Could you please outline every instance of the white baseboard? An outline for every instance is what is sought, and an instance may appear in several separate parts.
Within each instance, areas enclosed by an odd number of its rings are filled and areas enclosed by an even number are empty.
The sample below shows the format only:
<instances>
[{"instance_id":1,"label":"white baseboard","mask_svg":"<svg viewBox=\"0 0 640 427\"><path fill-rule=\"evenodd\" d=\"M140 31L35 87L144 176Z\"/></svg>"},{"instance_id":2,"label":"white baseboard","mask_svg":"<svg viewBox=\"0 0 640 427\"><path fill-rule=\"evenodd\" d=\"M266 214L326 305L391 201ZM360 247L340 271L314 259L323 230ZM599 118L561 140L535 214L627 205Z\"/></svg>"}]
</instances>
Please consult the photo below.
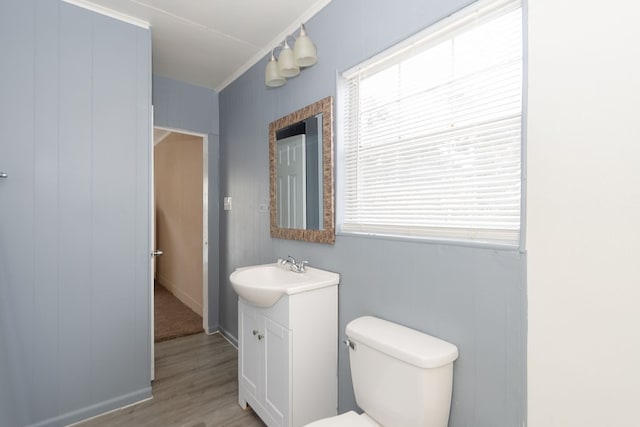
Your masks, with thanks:
<instances>
[{"instance_id":1,"label":"white baseboard","mask_svg":"<svg viewBox=\"0 0 640 427\"><path fill-rule=\"evenodd\" d=\"M164 287L170 292L177 298L186 305L192 310L201 316L203 316L203 309L202 304L199 303L179 287L166 278L159 274L157 274L158 283Z\"/></svg>"}]
</instances>

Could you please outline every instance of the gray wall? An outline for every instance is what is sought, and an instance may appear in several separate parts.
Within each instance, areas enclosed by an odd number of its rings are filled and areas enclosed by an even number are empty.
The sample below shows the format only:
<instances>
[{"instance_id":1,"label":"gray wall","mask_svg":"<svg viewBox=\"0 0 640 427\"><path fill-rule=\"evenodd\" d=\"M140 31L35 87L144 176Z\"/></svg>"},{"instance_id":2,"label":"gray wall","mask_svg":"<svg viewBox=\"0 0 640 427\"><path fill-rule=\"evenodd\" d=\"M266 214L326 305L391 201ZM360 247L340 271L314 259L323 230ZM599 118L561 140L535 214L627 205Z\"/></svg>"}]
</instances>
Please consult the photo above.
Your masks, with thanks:
<instances>
[{"instance_id":1,"label":"gray wall","mask_svg":"<svg viewBox=\"0 0 640 427\"><path fill-rule=\"evenodd\" d=\"M0 168L10 176L0 183L0 394L0 425L9 427L27 425L64 425L150 396L149 217L149 175L151 75L150 66L150 32L55 0L3 0L0 4L0 135Z\"/></svg>"},{"instance_id":2,"label":"gray wall","mask_svg":"<svg viewBox=\"0 0 640 427\"><path fill-rule=\"evenodd\" d=\"M233 211L221 211L220 325L231 336L237 336L237 298L227 277L236 267L268 262L289 254L309 260L311 265L341 273L339 320L341 340L346 323L362 314L374 315L409 326L453 342L459 347L460 357L455 366L451 426L494 427L519 427L526 418L526 313L525 256L518 252L440 244L348 236L338 236L334 246L270 239L268 214L260 212L259 205L268 202L268 126L269 122L328 95L336 96L336 72L343 71L466 5L468 0L444 1L404 0L401 8L396 1L334 0L305 25L318 48L319 62L279 89L267 89L264 84L265 58L220 93L221 196L233 196ZM341 348L339 355L339 412L356 408L351 386L346 349Z\"/></svg>"},{"instance_id":3,"label":"gray wall","mask_svg":"<svg viewBox=\"0 0 640 427\"><path fill-rule=\"evenodd\" d=\"M154 74L153 83L154 125L169 127L196 132L210 134L219 134L219 116L218 95L214 90L190 84L184 82Z\"/></svg>"},{"instance_id":4,"label":"gray wall","mask_svg":"<svg viewBox=\"0 0 640 427\"><path fill-rule=\"evenodd\" d=\"M19 409L17 399L19 392L15 376L16 371L23 368L16 363L15 356L16 336L13 330L10 330L9 325L13 323L15 316L13 312L8 285L8 273L6 265L6 259L5 250L2 244L0 244L0 384L3 384L0 388L0 425L5 426L13 426L18 425L18 414L25 411Z\"/></svg>"},{"instance_id":5,"label":"gray wall","mask_svg":"<svg viewBox=\"0 0 640 427\"><path fill-rule=\"evenodd\" d=\"M219 125L218 94L210 89L193 85L165 77L153 75L153 86L154 125L204 134L208 135L209 201L208 218L209 263L208 290L208 299L209 315L207 320L208 330L212 332L218 330L219 284L219 209Z\"/></svg>"}]
</instances>

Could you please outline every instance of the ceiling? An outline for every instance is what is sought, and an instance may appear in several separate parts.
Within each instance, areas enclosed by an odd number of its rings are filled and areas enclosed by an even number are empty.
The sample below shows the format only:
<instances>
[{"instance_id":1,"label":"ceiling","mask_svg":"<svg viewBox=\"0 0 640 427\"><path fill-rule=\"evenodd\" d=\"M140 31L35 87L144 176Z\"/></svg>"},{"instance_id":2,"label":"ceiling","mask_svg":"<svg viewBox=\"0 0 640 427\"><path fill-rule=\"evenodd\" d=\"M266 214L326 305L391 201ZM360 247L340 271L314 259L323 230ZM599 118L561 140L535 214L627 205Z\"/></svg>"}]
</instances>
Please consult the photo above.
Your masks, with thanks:
<instances>
[{"instance_id":1,"label":"ceiling","mask_svg":"<svg viewBox=\"0 0 640 427\"><path fill-rule=\"evenodd\" d=\"M220 91L253 65L264 58L271 49L332 0L89 0L64 0L101 12L116 12L111 14L141 25L150 23L152 34L153 56L153 73Z\"/></svg>"}]
</instances>

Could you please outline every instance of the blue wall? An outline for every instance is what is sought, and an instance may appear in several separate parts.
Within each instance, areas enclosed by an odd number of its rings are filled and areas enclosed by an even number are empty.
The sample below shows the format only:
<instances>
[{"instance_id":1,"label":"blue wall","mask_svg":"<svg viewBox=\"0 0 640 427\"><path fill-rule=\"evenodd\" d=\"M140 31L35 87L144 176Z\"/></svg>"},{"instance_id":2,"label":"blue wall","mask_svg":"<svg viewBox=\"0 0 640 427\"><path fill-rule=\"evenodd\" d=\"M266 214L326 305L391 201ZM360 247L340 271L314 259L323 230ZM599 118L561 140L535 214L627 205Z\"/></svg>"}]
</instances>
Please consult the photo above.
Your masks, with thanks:
<instances>
[{"instance_id":1,"label":"blue wall","mask_svg":"<svg viewBox=\"0 0 640 427\"><path fill-rule=\"evenodd\" d=\"M219 324L219 243L219 214L220 208L219 199L219 119L218 94L210 89L193 85L165 77L153 75L153 86L154 125L157 126L199 133L208 135L208 161L209 177L208 212L209 248L208 299L209 319L207 319L208 330L212 332L218 330Z\"/></svg>"},{"instance_id":2,"label":"blue wall","mask_svg":"<svg viewBox=\"0 0 640 427\"><path fill-rule=\"evenodd\" d=\"M525 256L516 251L338 235L334 246L273 239L269 235L269 215L260 211L259 206L269 201L268 172L268 123L328 95L336 96L336 75L470 3L466 0L406 0L401 3L379 0L334 0L305 25L318 48L319 62L279 89L267 89L263 83L266 58L220 92L221 196L233 196L233 211L221 211L220 232L220 325L229 335L237 336L237 298L227 277L236 267L269 262L288 254L309 260L311 265L341 273L339 313L340 336L344 339L344 327L350 320L365 314L374 315L409 326L452 342L459 347L460 357L455 366L451 426L496 427L521 426L526 417L526 317ZM342 347L339 353L339 412L356 408L350 381L347 353Z\"/></svg>"},{"instance_id":3,"label":"blue wall","mask_svg":"<svg viewBox=\"0 0 640 427\"><path fill-rule=\"evenodd\" d=\"M0 168L10 176L0 183L0 401L0 425L8 427L28 425L62 426L151 396L150 379L149 173L151 80L151 32L56 0L4 0L0 2L0 133Z\"/></svg>"},{"instance_id":4,"label":"blue wall","mask_svg":"<svg viewBox=\"0 0 640 427\"><path fill-rule=\"evenodd\" d=\"M219 117L218 94L213 90L154 74L153 83L154 125L175 128L194 132L219 135Z\"/></svg>"}]
</instances>

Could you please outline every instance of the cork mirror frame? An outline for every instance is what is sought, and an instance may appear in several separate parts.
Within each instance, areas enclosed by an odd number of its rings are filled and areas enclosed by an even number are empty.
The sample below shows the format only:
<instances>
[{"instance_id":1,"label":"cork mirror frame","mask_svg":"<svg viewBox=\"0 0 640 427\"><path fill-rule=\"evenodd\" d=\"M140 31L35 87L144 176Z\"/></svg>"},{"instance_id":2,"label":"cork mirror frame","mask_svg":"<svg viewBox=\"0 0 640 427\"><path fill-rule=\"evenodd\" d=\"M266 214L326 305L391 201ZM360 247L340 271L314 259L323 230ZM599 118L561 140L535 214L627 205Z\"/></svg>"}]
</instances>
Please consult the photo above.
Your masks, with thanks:
<instances>
[{"instance_id":1,"label":"cork mirror frame","mask_svg":"<svg viewBox=\"0 0 640 427\"><path fill-rule=\"evenodd\" d=\"M334 177L333 122L333 98L329 96L270 123L269 128L270 195L270 236L276 238L328 244L335 244ZM278 226L277 197L277 132L319 115L322 115L321 127L322 143L321 162L322 174L322 210L321 215L322 225L321 229L291 228L285 228Z\"/></svg>"}]
</instances>

